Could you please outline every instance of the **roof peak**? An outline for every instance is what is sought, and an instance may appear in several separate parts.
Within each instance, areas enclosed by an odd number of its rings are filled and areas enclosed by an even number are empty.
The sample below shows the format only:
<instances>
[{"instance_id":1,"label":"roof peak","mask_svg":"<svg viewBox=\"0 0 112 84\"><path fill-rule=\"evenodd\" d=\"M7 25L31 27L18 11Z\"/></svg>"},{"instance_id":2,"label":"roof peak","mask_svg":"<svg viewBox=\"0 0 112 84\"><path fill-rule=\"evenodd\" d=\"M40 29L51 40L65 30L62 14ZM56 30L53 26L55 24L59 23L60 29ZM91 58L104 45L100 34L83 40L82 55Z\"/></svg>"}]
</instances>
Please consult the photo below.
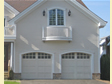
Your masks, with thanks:
<instances>
[{"instance_id":1,"label":"roof peak","mask_svg":"<svg viewBox=\"0 0 112 84\"><path fill-rule=\"evenodd\" d=\"M18 11L21 12L23 11L33 4L37 1L39 0L3 0L6 2ZM86 8L88 9L86 5L84 4L82 0L75 0L78 2Z\"/></svg>"}]
</instances>

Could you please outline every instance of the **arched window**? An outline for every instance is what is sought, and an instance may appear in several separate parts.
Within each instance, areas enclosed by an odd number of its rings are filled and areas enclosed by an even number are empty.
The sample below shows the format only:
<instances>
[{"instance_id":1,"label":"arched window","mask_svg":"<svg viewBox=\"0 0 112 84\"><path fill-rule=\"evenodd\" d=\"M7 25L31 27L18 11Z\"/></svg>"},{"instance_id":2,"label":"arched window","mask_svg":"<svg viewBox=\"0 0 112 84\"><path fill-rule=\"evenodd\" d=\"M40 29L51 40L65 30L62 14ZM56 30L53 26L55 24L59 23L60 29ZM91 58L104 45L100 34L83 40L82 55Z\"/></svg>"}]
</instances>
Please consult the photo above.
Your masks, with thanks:
<instances>
[{"instance_id":1,"label":"arched window","mask_svg":"<svg viewBox=\"0 0 112 84\"><path fill-rule=\"evenodd\" d=\"M49 25L52 26L63 26L64 24L64 18L65 20L64 15L64 11L60 9L52 9L50 10L49 11Z\"/></svg>"},{"instance_id":2,"label":"arched window","mask_svg":"<svg viewBox=\"0 0 112 84\"><path fill-rule=\"evenodd\" d=\"M51 54L43 53L40 52L36 53L38 52L34 52L32 53L27 53L22 55L22 58L25 59L51 59Z\"/></svg>"},{"instance_id":3,"label":"arched window","mask_svg":"<svg viewBox=\"0 0 112 84\"><path fill-rule=\"evenodd\" d=\"M76 54L76 58L75 57L75 53L67 53L62 55L62 59L91 59L90 58L91 55L89 54L77 52Z\"/></svg>"}]
</instances>

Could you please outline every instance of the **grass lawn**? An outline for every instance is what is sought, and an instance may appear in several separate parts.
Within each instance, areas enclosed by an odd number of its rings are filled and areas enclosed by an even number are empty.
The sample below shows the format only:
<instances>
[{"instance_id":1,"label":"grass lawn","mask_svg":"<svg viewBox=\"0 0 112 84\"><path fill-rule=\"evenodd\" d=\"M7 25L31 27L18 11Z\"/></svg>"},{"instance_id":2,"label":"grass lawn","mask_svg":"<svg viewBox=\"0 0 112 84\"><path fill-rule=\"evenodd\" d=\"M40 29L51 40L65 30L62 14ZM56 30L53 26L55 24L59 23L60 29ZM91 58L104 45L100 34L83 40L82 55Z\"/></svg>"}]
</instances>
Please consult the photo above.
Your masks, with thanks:
<instances>
[{"instance_id":1,"label":"grass lawn","mask_svg":"<svg viewBox=\"0 0 112 84\"><path fill-rule=\"evenodd\" d=\"M19 82L9 81L4 81L4 84L21 84Z\"/></svg>"}]
</instances>

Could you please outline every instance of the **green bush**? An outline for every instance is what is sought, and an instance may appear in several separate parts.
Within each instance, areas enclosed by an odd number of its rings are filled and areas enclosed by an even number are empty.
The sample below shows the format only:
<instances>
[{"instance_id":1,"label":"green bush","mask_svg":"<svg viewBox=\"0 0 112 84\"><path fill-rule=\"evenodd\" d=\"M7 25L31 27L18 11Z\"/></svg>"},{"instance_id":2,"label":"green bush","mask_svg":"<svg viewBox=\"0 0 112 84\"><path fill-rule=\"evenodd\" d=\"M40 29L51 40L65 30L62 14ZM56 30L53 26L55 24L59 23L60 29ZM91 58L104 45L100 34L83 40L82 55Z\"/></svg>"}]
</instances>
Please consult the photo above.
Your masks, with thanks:
<instances>
[{"instance_id":1,"label":"green bush","mask_svg":"<svg viewBox=\"0 0 112 84\"><path fill-rule=\"evenodd\" d=\"M14 75L13 70L10 70L9 75L9 79L12 80L14 79Z\"/></svg>"},{"instance_id":2,"label":"green bush","mask_svg":"<svg viewBox=\"0 0 112 84\"><path fill-rule=\"evenodd\" d=\"M101 74L100 78L104 80L110 80L110 56L104 55L103 55L100 60L100 64Z\"/></svg>"}]
</instances>

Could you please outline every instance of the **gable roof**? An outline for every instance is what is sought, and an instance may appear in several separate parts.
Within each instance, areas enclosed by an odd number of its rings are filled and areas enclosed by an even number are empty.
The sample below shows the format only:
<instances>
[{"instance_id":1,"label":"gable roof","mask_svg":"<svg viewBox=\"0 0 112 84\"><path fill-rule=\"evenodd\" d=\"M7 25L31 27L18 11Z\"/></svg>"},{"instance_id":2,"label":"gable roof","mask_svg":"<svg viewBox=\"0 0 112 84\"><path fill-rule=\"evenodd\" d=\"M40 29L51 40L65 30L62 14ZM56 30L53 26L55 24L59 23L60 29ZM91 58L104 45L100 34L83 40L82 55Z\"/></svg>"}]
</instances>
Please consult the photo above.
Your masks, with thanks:
<instances>
[{"instance_id":1,"label":"gable roof","mask_svg":"<svg viewBox=\"0 0 112 84\"><path fill-rule=\"evenodd\" d=\"M3 0L6 2L18 11L21 12L25 10L27 8L37 1L38 0Z\"/></svg>"},{"instance_id":2,"label":"gable roof","mask_svg":"<svg viewBox=\"0 0 112 84\"><path fill-rule=\"evenodd\" d=\"M7 10L10 11L10 12L15 14L15 17L18 13L19 15L19 11L18 11L6 2L4 2L4 8L5 8L9 9Z\"/></svg>"},{"instance_id":3,"label":"gable roof","mask_svg":"<svg viewBox=\"0 0 112 84\"><path fill-rule=\"evenodd\" d=\"M39 0L3 0L6 2L18 11L21 12L25 10L27 8L33 4L37 1ZM78 2L82 5L87 8L87 6L81 1L83 0L75 0Z\"/></svg>"},{"instance_id":4,"label":"gable roof","mask_svg":"<svg viewBox=\"0 0 112 84\"><path fill-rule=\"evenodd\" d=\"M70 1L66 0L65 1L81 12L86 16L89 18L97 24L99 28L103 28L106 24L107 22L102 19L95 14L89 10L84 6L79 3L78 0L77 1L75 0L68 0ZM15 17L8 22L11 24L13 24L20 20L20 19L28 14L34 10L48 0L39 0L37 1L29 7L27 8ZM21 1L22 0L20 0L20 1ZM80 0L80 1L81 1L82 0Z\"/></svg>"}]
</instances>

